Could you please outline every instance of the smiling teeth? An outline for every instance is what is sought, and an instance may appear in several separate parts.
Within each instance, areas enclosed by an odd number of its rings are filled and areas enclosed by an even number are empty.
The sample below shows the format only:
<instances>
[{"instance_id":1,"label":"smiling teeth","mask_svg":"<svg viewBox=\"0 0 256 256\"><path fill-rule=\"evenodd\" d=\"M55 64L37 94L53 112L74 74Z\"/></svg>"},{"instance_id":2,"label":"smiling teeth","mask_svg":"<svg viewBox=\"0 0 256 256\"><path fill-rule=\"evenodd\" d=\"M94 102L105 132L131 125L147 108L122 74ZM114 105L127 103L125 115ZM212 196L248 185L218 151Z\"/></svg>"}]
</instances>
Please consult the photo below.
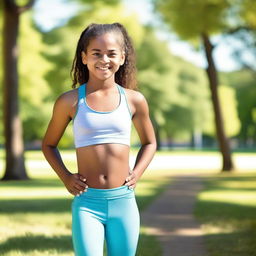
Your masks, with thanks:
<instances>
[{"instance_id":1,"label":"smiling teeth","mask_svg":"<svg viewBox=\"0 0 256 256\"><path fill-rule=\"evenodd\" d=\"M108 67L97 67L101 70L108 70Z\"/></svg>"}]
</instances>

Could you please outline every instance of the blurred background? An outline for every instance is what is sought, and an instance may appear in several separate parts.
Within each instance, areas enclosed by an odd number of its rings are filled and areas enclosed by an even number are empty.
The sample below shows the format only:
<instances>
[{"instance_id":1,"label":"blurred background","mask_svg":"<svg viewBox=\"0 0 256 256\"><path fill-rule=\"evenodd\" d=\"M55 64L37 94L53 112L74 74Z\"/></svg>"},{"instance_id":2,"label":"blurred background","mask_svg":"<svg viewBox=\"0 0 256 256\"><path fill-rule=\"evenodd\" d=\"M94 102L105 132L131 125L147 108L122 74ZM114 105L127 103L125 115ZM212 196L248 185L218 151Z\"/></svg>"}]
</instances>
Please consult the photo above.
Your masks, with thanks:
<instances>
[{"instance_id":1,"label":"blurred background","mask_svg":"<svg viewBox=\"0 0 256 256\"><path fill-rule=\"evenodd\" d=\"M215 118L210 89L206 69L208 65L202 34L206 33L214 48L212 55L216 68L218 79L218 93L225 135L230 139L231 149L254 149L256 144L256 95L255 76L256 72L255 61L255 32L256 18L252 9L255 5L254 1L227 1L223 0L215 1L186 1L181 4L177 1L120 0L98 1L37 0L29 10L19 15L20 21L18 35L18 72L20 115L22 122L24 142L27 148L38 148L51 114L53 102L62 93L71 89L70 70L75 51L77 41L82 30L91 22L102 23L111 23L117 21L125 25L134 42L137 54L138 82L139 88L145 95L149 103L152 118L158 137L159 149L179 147L200 148L218 148L218 143L215 130ZM60 144L61 147L73 147L72 130L68 129ZM4 146L3 122L0 122L0 144ZM1 8L0 29L3 36L3 8ZM3 62L0 63L0 78L3 82ZM133 145L138 144L138 138L133 136ZM15 1L23 6L28 1ZM0 109L1 120L3 120L3 108Z\"/></svg>"}]
</instances>

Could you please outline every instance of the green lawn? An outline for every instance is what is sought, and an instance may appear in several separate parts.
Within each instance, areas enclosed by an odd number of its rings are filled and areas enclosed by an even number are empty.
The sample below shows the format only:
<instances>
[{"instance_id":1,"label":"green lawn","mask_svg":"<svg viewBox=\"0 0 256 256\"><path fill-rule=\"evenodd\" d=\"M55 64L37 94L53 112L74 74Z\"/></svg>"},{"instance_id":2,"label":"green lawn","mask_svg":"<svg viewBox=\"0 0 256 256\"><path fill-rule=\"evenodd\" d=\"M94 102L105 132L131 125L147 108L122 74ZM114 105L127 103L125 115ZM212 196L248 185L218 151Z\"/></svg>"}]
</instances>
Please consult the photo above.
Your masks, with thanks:
<instances>
[{"instance_id":1,"label":"green lawn","mask_svg":"<svg viewBox=\"0 0 256 256\"><path fill-rule=\"evenodd\" d=\"M206 241L209 252L209 256L256 256L256 173L250 173L243 173L214 175L206 179L204 191L199 194L195 213L201 223L203 223L203 228L206 233Z\"/></svg>"},{"instance_id":2,"label":"green lawn","mask_svg":"<svg viewBox=\"0 0 256 256\"><path fill-rule=\"evenodd\" d=\"M40 151L30 151L26 153L28 174L32 179L28 181L13 181L0 183L0 256L13 256L26 255L30 256L45 255L72 255L70 206L72 198L65 189L54 173L47 164ZM205 173L205 189L199 194L195 212L196 216L201 223L206 234L206 240L209 253L207 256L256 256L256 172L248 172L244 171L231 174L218 174L214 171L205 170L199 173ZM165 185L170 182L170 172L159 170L146 172L136 188L137 199L140 210L145 209L152 201L158 195L164 190ZM137 256L161 256L160 246L154 237L147 235L145 227L141 227L141 232ZM62 151L63 158L70 170L76 172L75 153L71 151ZM217 152L179 152L181 154L217 154ZM3 156L4 151L0 150L0 177L2 176ZM252 153L235 153L235 155L245 154L252 157ZM174 170L171 173L179 173L182 171ZM168 154L168 152L163 152L159 154ZM190 169L185 171L189 173ZM178 152L170 152L177 154Z\"/></svg>"},{"instance_id":3,"label":"green lawn","mask_svg":"<svg viewBox=\"0 0 256 256\"><path fill-rule=\"evenodd\" d=\"M16 181L0 182L0 256L16 256L25 255L29 256L58 255L73 255L71 237L71 213L70 209L71 205L72 197L65 189L52 170L47 165L40 151L26 153L28 173L32 179L28 181ZM143 210L164 188L170 181L170 177L167 177L166 171L146 172L140 181L136 189L137 200L140 210ZM137 256L144 256L161 255L161 249L159 244L154 237L147 235L144 227L141 227L141 232ZM70 170L76 171L75 154L67 151L63 153L64 160Z\"/></svg>"}]
</instances>

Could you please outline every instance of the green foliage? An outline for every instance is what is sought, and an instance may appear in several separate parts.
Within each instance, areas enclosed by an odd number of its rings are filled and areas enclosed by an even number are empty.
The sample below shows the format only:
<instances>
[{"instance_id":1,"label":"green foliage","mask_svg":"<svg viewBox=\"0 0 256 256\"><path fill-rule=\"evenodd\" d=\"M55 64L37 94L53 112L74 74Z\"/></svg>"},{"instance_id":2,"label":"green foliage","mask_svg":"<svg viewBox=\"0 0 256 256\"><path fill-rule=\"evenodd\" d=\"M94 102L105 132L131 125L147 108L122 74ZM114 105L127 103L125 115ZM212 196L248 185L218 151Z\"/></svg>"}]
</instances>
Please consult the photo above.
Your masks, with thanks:
<instances>
[{"instance_id":1,"label":"green foliage","mask_svg":"<svg viewBox=\"0 0 256 256\"><path fill-rule=\"evenodd\" d=\"M238 110L237 105L238 105L237 101L236 92L232 87L228 86L221 85L218 90L220 102L220 104L222 107L222 113L225 132L228 137L233 137L238 135L240 131L241 125L241 123L238 116ZM205 131L207 135L212 135L212 137L215 133L214 118L213 114L210 121L211 125L212 126L207 126Z\"/></svg>"},{"instance_id":2,"label":"green foliage","mask_svg":"<svg viewBox=\"0 0 256 256\"><path fill-rule=\"evenodd\" d=\"M222 81L231 85L235 89L237 101L238 102L237 109L239 118L241 123L241 127L240 132L238 137L242 140L242 143L246 145L249 140L254 138L254 142L255 144L256 132L256 125L255 114L256 104L255 100L256 96L255 77L250 71L246 70L236 71L238 72L227 73L222 75Z\"/></svg>"},{"instance_id":3,"label":"green foliage","mask_svg":"<svg viewBox=\"0 0 256 256\"><path fill-rule=\"evenodd\" d=\"M50 91L47 82L44 77L51 67L53 65L42 56L42 52L46 46L42 42L42 35L35 28L32 23L31 12L26 12L20 16L21 21L20 22L19 49L20 55L18 60L19 82L20 86L19 91L21 106L21 117L23 121L24 135L25 141L29 141L42 138L46 125L46 121L48 118L48 114L51 110L51 106L48 99Z\"/></svg>"},{"instance_id":4,"label":"green foliage","mask_svg":"<svg viewBox=\"0 0 256 256\"><path fill-rule=\"evenodd\" d=\"M233 27L238 24L239 14L241 18L241 6L243 6L245 10L249 11L245 4L253 2L249 0L241 2L240 1L216 0L187 0L183 1L175 0L170 0L166 1L160 0L155 0L155 7L161 14L163 19L168 25L174 31L183 39L193 42L198 39L204 34L210 35L224 33L229 28ZM235 91L222 85L219 92L223 115L225 129L228 136L234 136L238 134L240 130L240 120L238 119L237 108L237 103L235 97ZM209 111L210 114L208 120L205 124L204 130L206 134L213 135L215 130L214 125L214 118L211 111ZM185 115L186 112L184 108L179 106L180 115ZM193 107L195 106L193 96L189 98L193 100L189 104ZM190 127L193 119L189 118L187 121ZM183 119L183 123L179 124L183 127L185 123ZM204 119L198 120L199 124ZM189 79L188 80L193 81L193 79Z\"/></svg>"},{"instance_id":5,"label":"green foliage","mask_svg":"<svg viewBox=\"0 0 256 256\"><path fill-rule=\"evenodd\" d=\"M77 42L82 30L89 24L93 22L100 23L106 23L119 22L125 25L134 42L137 54L137 60L139 88L148 100L152 118L164 139L190 139L191 135L195 130L199 130L210 135L214 135L213 115L209 95L206 76L202 70L185 61L171 54L167 42L158 40L152 27L142 27L136 14L127 14L121 4L117 4L113 1L77 1L81 3L81 11L64 26L56 28L46 33L38 31L31 21L31 13L25 13L21 15L21 21L19 41L20 51L19 65L20 83L21 114L23 122L25 142L42 138L52 113L53 103L59 95L71 88L70 70ZM237 133L239 126L234 109L236 104L232 92L223 92L227 95L228 103L227 126L233 127L229 134L233 135ZM195 14L191 9L182 22L186 22L187 16L196 14L201 10L211 10L215 14L221 11L225 4L221 4L217 1L202 1ZM61 147L73 146L72 128L70 124L60 142ZM188 5L181 4L185 9L196 5L195 1L188 1ZM197 29L209 23L212 17L208 17ZM133 143L138 143L138 136L133 136ZM180 3L175 3L176 8L181 8ZM0 132L2 137L2 123L0 123ZM184 28L191 30L191 25ZM231 122L230 116L235 117ZM4 140L0 137L0 144ZM240 110L239 117L243 114ZM0 79L2 74L0 68Z\"/></svg>"},{"instance_id":6,"label":"green foliage","mask_svg":"<svg viewBox=\"0 0 256 256\"><path fill-rule=\"evenodd\" d=\"M256 10L256 2L253 0L243 0L241 3L241 17L244 22L254 29L256 28L256 18L255 14Z\"/></svg>"},{"instance_id":7,"label":"green foliage","mask_svg":"<svg viewBox=\"0 0 256 256\"><path fill-rule=\"evenodd\" d=\"M155 0L155 4L156 8L161 14L165 22L170 25L173 30L178 33L181 38L186 40L189 39L197 39L199 35L205 32L209 34L216 33L220 30L226 27L226 20L225 14L226 10L230 5L229 0L186 0L182 1L178 0Z\"/></svg>"},{"instance_id":8,"label":"green foliage","mask_svg":"<svg viewBox=\"0 0 256 256\"><path fill-rule=\"evenodd\" d=\"M3 92L3 72L2 65L3 57L2 59L3 54L2 49L3 51L2 42L2 36L0 36L0 91ZM3 31L3 15L2 7L3 3L1 1L0 3L0 35L2 35ZM3 122L0 122L0 145L4 142L3 131ZM0 120L3 120L3 107L0 107ZM3 101L2 92L0 95L0 106L3 106Z\"/></svg>"},{"instance_id":9,"label":"green foliage","mask_svg":"<svg viewBox=\"0 0 256 256\"><path fill-rule=\"evenodd\" d=\"M224 125L227 136L231 137L232 136L236 136L239 132L241 127L239 117L238 119L237 102L235 92L233 88L226 86L223 85L219 87L220 101L222 108Z\"/></svg>"},{"instance_id":10,"label":"green foliage","mask_svg":"<svg viewBox=\"0 0 256 256\"><path fill-rule=\"evenodd\" d=\"M151 114L154 122L156 122L163 135L168 138L190 138L192 131L199 128L203 130L210 121L211 109L207 86L207 81L203 71L189 63L184 61L179 58L172 55L168 47L167 42L159 41L151 28L146 28L146 36L142 42L141 46L137 49L138 63L138 73L139 87L148 100Z\"/></svg>"}]
</instances>

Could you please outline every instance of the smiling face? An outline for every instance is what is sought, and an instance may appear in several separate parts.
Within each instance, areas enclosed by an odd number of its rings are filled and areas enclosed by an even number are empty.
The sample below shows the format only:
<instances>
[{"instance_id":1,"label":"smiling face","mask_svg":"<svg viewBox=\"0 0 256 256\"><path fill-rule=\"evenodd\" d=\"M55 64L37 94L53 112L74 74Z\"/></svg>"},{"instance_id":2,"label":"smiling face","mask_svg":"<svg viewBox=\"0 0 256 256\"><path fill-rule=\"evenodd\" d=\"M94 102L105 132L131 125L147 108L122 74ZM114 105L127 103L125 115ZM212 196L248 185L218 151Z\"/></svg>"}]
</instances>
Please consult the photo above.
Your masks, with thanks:
<instances>
[{"instance_id":1,"label":"smiling face","mask_svg":"<svg viewBox=\"0 0 256 256\"><path fill-rule=\"evenodd\" d=\"M82 52L82 60L83 64L87 65L89 72L89 80L95 79L103 81L110 79L115 80L114 74L118 71L119 67L124 64L125 59L125 55L122 46L122 40L121 36L113 32L109 32L95 38L91 39L88 46L86 50Z\"/></svg>"}]
</instances>

